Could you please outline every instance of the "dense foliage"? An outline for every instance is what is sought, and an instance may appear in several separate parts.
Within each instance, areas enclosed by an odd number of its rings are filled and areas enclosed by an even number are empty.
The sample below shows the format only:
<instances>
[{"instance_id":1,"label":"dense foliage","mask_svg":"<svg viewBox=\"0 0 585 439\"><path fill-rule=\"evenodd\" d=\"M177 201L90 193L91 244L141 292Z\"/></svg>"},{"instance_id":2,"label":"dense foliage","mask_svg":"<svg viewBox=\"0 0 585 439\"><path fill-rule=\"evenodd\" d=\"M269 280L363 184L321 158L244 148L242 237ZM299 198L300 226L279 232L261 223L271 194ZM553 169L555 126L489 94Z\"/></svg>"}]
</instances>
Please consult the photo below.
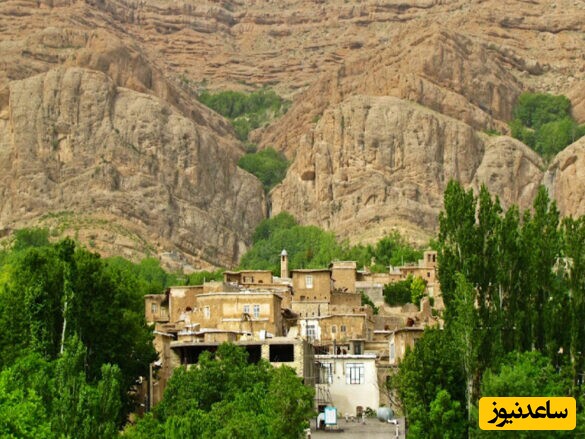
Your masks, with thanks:
<instances>
[{"instance_id":1,"label":"dense foliage","mask_svg":"<svg viewBox=\"0 0 585 439\"><path fill-rule=\"evenodd\" d=\"M259 225L254 236L254 243L251 249L243 255L239 265L244 269L264 269L271 270L277 276L280 272L280 255L282 250L287 249L290 268L318 268L327 267L331 261L337 259L343 252L342 246L338 243L333 233L326 232L316 226L300 226L289 213L281 213L273 218L265 220Z\"/></svg>"},{"instance_id":2,"label":"dense foliage","mask_svg":"<svg viewBox=\"0 0 585 439\"><path fill-rule=\"evenodd\" d=\"M401 281L394 282L384 285L383 292L385 302L391 306L403 305L407 303L412 303L419 306L420 302L424 295L426 287L426 281L420 277L416 276L408 275L407 278Z\"/></svg>"},{"instance_id":3,"label":"dense foliage","mask_svg":"<svg viewBox=\"0 0 585 439\"><path fill-rule=\"evenodd\" d=\"M417 342L413 351L405 356L404 360L400 363L398 375L392 378L391 385L398 387L400 397L409 425L409 438L458 438L465 437L466 428L465 421L465 412L462 408L465 404L465 378L457 347L455 343L447 333L438 329L430 328L425 330L424 336Z\"/></svg>"},{"instance_id":4,"label":"dense foliage","mask_svg":"<svg viewBox=\"0 0 585 439\"><path fill-rule=\"evenodd\" d=\"M402 263L415 262L422 257L422 251L412 247L396 232L383 238L375 245L361 245L351 246L346 242L338 242L333 233L326 232L316 226L300 226L296 220L289 213L283 212L273 217L262 221L257 227L253 236L253 247L241 258L240 267L246 269L269 269L277 276L280 271L280 253L285 248L289 256L289 268L294 269L327 267L332 260L347 260L356 261L359 267L368 267L373 271L383 272L388 270L388 265L401 265Z\"/></svg>"},{"instance_id":5,"label":"dense foliage","mask_svg":"<svg viewBox=\"0 0 585 439\"><path fill-rule=\"evenodd\" d=\"M251 93L245 93L233 91L226 91L215 93L203 92L199 95L198 100L205 105L227 118L231 120L238 138L242 141L247 141L249 132L264 125L272 119L281 116L288 110L290 103L277 95L273 90L262 89Z\"/></svg>"},{"instance_id":6,"label":"dense foliage","mask_svg":"<svg viewBox=\"0 0 585 439\"><path fill-rule=\"evenodd\" d=\"M411 285L413 280L413 276L409 276L404 280L395 282L384 285L383 292L385 302L391 306L403 305L411 302L412 293L411 292Z\"/></svg>"},{"instance_id":7,"label":"dense foliage","mask_svg":"<svg viewBox=\"0 0 585 439\"><path fill-rule=\"evenodd\" d=\"M345 259L357 261L359 266L369 266L370 270L374 272L387 272L389 266L397 267L405 264L417 262L423 255L422 250L415 248L410 244L396 231L380 239L375 245L363 245L359 244L346 250Z\"/></svg>"},{"instance_id":8,"label":"dense foliage","mask_svg":"<svg viewBox=\"0 0 585 439\"><path fill-rule=\"evenodd\" d=\"M162 401L151 414L144 418L135 426L126 430L125 436L134 439L157 439L194 437L203 438L250 438L299 439L313 412L314 389L303 385L301 380L292 369L286 366L275 368L263 360L256 364L249 364L245 350L232 344L219 345L216 353L205 352L200 356L198 367L176 369L169 383Z\"/></svg>"},{"instance_id":9,"label":"dense foliage","mask_svg":"<svg viewBox=\"0 0 585 439\"><path fill-rule=\"evenodd\" d=\"M524 93L519 97L514 110L514 118L510 123L511 135L520 140L545 157L550 158L570 144L577 140L585 134L585 125L579 127L571 115L571 102L564 96L556 96L548 94L534 93Z\"/></svg>"},{"instance_id":10,"label":"dense foliage","mask_svg":"<svg viewBox=\"0 0 585 439\"><path fill-rule=\"evenodd\" d=\"M426 350L429 333L425 333L399 367L399 374L392 380L403 400L405 413L413 427L410 438L458 437L462 431L477 435L475 420L478 400L483 395L497 396L516 395L522 385L533 396L575 396L579 402L579 417L583 418L582 395L582 378L585 371L585 327L582 323L585 307L585 218L561 220L555 205L548 197L545 189L541 188L534 202L533 210L522 213L514 205L504 213L497 198L492 199L484 186L476 197L471 190L466 192L458 183L450 182L445 193L444 210L440 216L439 255L439 278L446 308L444 332L431 336L444 340L431 342L437 350L446 346L453 355L437 354L433 368L453 375L450 383L424 369L420 376L426 387L421 389L410 376L419 365L431 361ZM463 418L450 417L450 426L435 434L430 426L433 403L438 397L435 406L458 407L466 414ZM576 433L582 434L584 426L578 420Z\"/></svg>"},{"instance_id":11,"label":"dense foliage","mask_svg":"<svg viewBox=\"0 0 585 439\"><path fill-rule=\"evenodd\" d=\"M119 260L105 260L79 247L70 238L55 244L49 244L45 233L33 229L17 233L12 250L6 251L0 261L0 388L0 418L15 416L12 421L4 423L3 437L61 437L92 438L113 437L133 405L128 392L138 377L147 375L149 363L156 358L151 333L144 319L143 293L150 290L144 275L159 271L147 269L149 262L133 268ZM26 414L14 414L26 409ZM34 368L34 373L25 372Z\"/></svg>"},{"instance_id":12,"label":"dense foliage","mask_svg":"<svg viewBox=\"0 0 585 439\"><path fill-rule=\"evenodd\" d=\"M87 355L87 349L74 337L59 358L50 362L37 353L32 352L18 359L9 367L0 371L0 436L4 438L110 438L116 436L118 431L122 407L121 394L121 373L117 365L102 364L99 380L89 381L84 369L84 361Z\"/></svg>"},{"instance_id":13,"label":"dense foliage","mask_svg":"<svg viewBox=\"0 0 585 439\"><path fill-rule=\"evenodd\" d=\"M273 187L284 179L288 165L288 162L284 156L276 151L272 148L267 148L258 152L246 154L239 159L238 166L256 176L262 183L266 192L269 192Z\"/></svg>"}]
</instances>

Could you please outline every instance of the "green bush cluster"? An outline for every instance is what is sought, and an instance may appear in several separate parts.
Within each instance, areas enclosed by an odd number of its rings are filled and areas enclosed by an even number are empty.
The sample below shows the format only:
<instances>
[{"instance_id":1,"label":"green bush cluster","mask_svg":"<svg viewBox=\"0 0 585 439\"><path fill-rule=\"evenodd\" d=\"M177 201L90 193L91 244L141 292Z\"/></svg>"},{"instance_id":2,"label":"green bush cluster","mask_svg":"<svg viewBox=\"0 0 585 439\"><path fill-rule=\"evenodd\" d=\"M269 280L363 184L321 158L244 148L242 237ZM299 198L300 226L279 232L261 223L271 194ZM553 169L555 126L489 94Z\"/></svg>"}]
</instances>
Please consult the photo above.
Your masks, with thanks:
<instances>
[{"instance_id":1,"label":"green bush cluster","mask_svg":"<svg viewBox=\"0 0 585 439\"><path fill-rule=\"evenodd\" d=\"M286 174L288 162L284 156L276 151L272 148L267 148L258 152L245 154L239 161L238 166L256 176L262 183L266 192L270 191L274 186L282 181Z\"/></svg>"},{"instance_id":2,"label":"green bush cluster","mask_svg":"<svg viewBox=\"0 0 585 439\"><path fill-rule=\"evenodd\" d=\"M42 228L16 231L12 248L0 252L0 437L69 438L107 438L117 436L118 430L135 405L131 392L138 377L147 375L149 364L156 359L151 330L145 322L143 294L154 291L150 286L163 284L165 279L157 261L147 260L138 265L116 258L108 260L86 250L68 238L53 244L48 241L48 232Z\"/></svg>"},{"instance_id":3,"label":"green bush cluster","mask_svg":"<svg viewBox=\"0 0 585 439\"><path fill-rule=\"evenodd\" d=\"M519 97L514 110L514 118L510 123L510 127L512 136L522 141L544 157L550 158L581 137L585 134L585 125L579 126L571 115L571 103L567 97L536 93L524 93Z\"/></svg>"},{"instance_id":4,"label":"green bush cluster","mask_svg":"<svg viewBox=\"0 0 585 439\"><path fill-rule=\"evenodd\" d=\"M401 236L399 232L396 231L383 237L374 245L365 245L359 244L348 249L344 259L357 261L358 266L368 266L372 272L388 272L388 266L400 266L409 263L416 262L424 256L422 251L413 247Z\"/></svg>"},{"instance_id":5,"label":"green bush cluster","mask_svg":"<svg viewBox=\"0 0 585 439\"><path fill-rule=\"evenodd\" d=\"M273 218L265 220L258 226L254 235L254 243L251 249L243 255L239 266L244 269L264 269L271 270L277 276L280 272L280 254L283 249L287 249L289 260L289 268L320 268L328 266L331 261L338 258L343 252L342 246L338 243L333 233L326 232L316 226L300 226L290 214L283 212Z\"/></svg>"},{"instance_id":6,"label":"green bush cluster","mask_svg":"<svg viewBox=\"0 0 585 439\"><path fill-rule=\"evenodd\" d=\"M201 354L197 367L177 369L169 381L162 401L155 409L136 424L127 428L122 436L131 439L204 438L235 438L297 439L301 437L311 417L315 415L313 407L315 390L311 387L305 386L292 368L285 366L274 368L264 359L255 364L250 362L246 351L241 347L226 343L219 346L214 354L208 351Z\"/></svg>"},{"instance_id":7,"label":"green bush cluster","mask_svg":"<svg viewBox=\"0 0 585 439\"><path fill-rule=\"evenodd\" d=\"M422 252L409 246L400 235L396 232L383 238L375 245L361 245L351 246L346 242L338 242L333 233L327 232L315 226L300 226L290 213L283 212L273 217L262 221L257 227L253 237L253 247L241 258L241 268L248 269L271 269L276 276L280 271L280 253L283 248L287 250L289 257L289 268L319 268L328 266L331 261L338 260L349 260L356 261L359 267L368 266L379 271L387 271L387 264L398 265L409 262L414 262L422 257ZM376 261L376 265L371 266L372 258Z\"/></svg>"},{"instance_id":8,"label":"green bush cluster","mask_svg":"<svg viewBox=\"0 0 585 439\"><path fill-rule=\"evenodd\" d=\"M414 278L410 275L404 280L384 285L383 292L385 302L391 306L403 305L411 302L412 297L411 288Z\"/></svg>"},{"instance_id":9,"label":"green bush cluster","mask_svg":"<svg viewBox=\"0 0 585 439\"><path fill-rule=\"evenodd\" d=\"M233 91L225 91L217 93L210 93L206 91L200 94L198 98L200 102L227 118L232 122L238 139L246 142L249 132L260 127L274 118L282 116L290 106L290 102L283 99L272 90L262 89L251 93L245 93Z\"/></svg>"}]
</instances>

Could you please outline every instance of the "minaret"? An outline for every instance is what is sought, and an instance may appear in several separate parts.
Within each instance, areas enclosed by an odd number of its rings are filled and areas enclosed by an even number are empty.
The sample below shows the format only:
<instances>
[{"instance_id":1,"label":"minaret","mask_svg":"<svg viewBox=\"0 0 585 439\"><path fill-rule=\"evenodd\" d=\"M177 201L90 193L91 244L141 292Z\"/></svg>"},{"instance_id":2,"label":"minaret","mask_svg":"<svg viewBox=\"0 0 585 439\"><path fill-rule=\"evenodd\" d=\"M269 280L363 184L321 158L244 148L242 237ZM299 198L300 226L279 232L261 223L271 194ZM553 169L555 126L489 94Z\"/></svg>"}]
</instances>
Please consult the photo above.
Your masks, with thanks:
<instances>
[{"instance_id":1,"label":"minaret","mask_svg":"<svg viewBox=\"0 0 585 439\"><path fill-rule=\"evenodd\" d=\"M280 277L283 278L287 278L289 277L288 266L288 255L285 249L283 249L281 253L281 257L280 262L281 270Z\"/></svg>"}]
</instances>

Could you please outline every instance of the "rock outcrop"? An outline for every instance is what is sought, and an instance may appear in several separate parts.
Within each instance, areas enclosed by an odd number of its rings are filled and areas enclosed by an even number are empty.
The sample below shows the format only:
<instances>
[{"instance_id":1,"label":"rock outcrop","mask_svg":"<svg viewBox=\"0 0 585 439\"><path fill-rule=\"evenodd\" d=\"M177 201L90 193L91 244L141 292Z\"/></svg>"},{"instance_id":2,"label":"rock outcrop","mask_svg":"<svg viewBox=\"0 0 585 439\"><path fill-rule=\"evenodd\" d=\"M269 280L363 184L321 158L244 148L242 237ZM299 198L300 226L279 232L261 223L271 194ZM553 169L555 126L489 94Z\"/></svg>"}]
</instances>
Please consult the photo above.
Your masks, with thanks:
<instances>
[{"instance_id":1,"label":"rock outcrop","mask_svg":"<svg viewBox=\"0 0 585 439\"><path fill-rule=\"evenodd\" d=\"M306 223L318 224L355 240L375 238L394 226L420 236L435 232L443 187L449 178L456 178L471 188L485 184L507 204L529 205L545 168L539 157L519 143L505 136L488 137L483 131L506 133L515 98L526 89L568 95L573 103L573 114L580 123L585 123L585 4L571 0L500 1L438 0L363 0L358 3L338 0L194 0L137 2L133 0L8 0L0 3L0 145L3 160L0 193L0 230L41 221L83 223L73 231L99 248L135 250L131 242L140 241L141 254L166 252L197 261L225 265L234 264L264 211L262 192L256 180L236 168L236 160L244 151L227 120L198 104L195 97L202 88L251 90L267 84L294 101L286 117L253 133L260 145L278 148L294 161L285 182L272 193L273 213L286 208ZM544 178L564 212L581 212L582 200L564 178L578 179L577 171L558 156ZM101 228L104 223L121 225L125 232ZM84 105L74 97L84 90ZM90 104L86 96L103 96Z\"/></svg>"},{"instance_id":2,"label":"rock outcrop","mask_svg":"<svg viewBox=\"0 0 585 439\"><path fill-rule=\"evenodd\" d=\"M153 247L154 253L179 250L192 257L190 262L232 266L246 248L246 238L265 214L262 186L257 179L236 166L240 152L234 144L203 125L199 125L172 106L156 97L119 87L105 74L94 70L62 67L19 81L12 81L0 104L0 223L4 228L21 226L41 217L77 213L88 214L94 221L86 220L78 227L103 230L100 220L118 221ZM94 246L100 249L102 233L95 232ZM104 241L106 247L113 242Z\"/></svg>"},{"instance_id":3,"label":"rock outcrop","mask_svg":"<svg viewBox=\"0 0 585 439\"><path fill-rule=\"evenodd\" d=\"M569 146L555 157L545 174L543 182L548 189L551 195L557 202L558 207L562 215L575 217L585 215L585 138L581 138L580 140Z\"/></svg>"},{"instance_id":4,"label":"rock outcrop","mask_svg":"<svg viewBox=\"0 0 585 439\"><path fill-rule=\"evenodd\" d=\"M542 162L538 155L520 142L505 136L491 137L477 131L467 124L411 102L392 97L352 96L337 106L327 110L312 132L301 140L295 159L284 181L271 192L273 214L285 210L293 212L303 223L316 224L334 231L340 236L361 240L376 238L395 229L405 231L414 239L422 240L429 237L429 231L436 230L444 190L448 181L455 178L467 187L478 187L483 183L494 193L501 194L504 204L519 203L525 208L531 202L542 176Z\"/></svg>"}]
</instances>

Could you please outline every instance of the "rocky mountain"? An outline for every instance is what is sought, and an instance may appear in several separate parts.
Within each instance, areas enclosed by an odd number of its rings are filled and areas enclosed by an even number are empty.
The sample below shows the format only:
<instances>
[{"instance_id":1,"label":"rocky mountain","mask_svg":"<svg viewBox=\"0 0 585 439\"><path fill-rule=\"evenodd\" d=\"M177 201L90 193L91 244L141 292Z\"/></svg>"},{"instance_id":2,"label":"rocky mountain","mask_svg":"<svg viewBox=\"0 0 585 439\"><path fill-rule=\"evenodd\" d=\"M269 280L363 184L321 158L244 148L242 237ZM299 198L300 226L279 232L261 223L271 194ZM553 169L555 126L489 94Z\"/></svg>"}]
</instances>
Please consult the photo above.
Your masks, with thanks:
<instances>
[{"instance_id":1,"label":"rocky mountain","mask_svg":"<svg viewBox=\"0 0 585 439\"><path fill-rule=\"evenodd\" d=\"M485 183L492 193L499 194L504 204L518 203L527 208L535 194L543 174L543 162L537 154L517 140L504 136L491 137L460 121L409 101L389 96L377 97L355 95L326 110L310 136L304 137L296 151L296 157L285 179L271 194L273 212L292 211L305 223L318 224L335 231L338 235L358 241L374 239L396 228L406 233L412 239L423 241L429 237L429 232L437 229L443 193L449 180L454 178L467 186L478 188Z\"/></svg>"},{"instance_id":2,"label":"rocky mountain","mask_svg":"<svg viewBox=\"0 0 585 439\"><path fill-rule=\"evenodd\" d=\"M353 240L374 240L394 227L409 232L413 239L423 240L436 230L443 188L451 177L473 188L485 184L507 204L529 205L539 183L547 184L564 214L577 214L585 209L574 181L580 181L579 163L585 159L581 140L547 164L526 146L505 135L516 97L528 90L565 94L572 100L574 118L585 123L585 3L573 0L498 1L494 0L186 0L171 2L160 0L6 0L0 8L0 231L37 223L74 235L100 251L139 258L146 254L159 254L181 266L234 265L245 249L255 225L268 213L261 183L235 165L244 151L226 120L196 102L196 93L203 88L249 90L268 85L294 102L285 117L252 134L260 146L275 146L292 161L286 179L270 193L271 212L288 210L305 223L317 224Z\"/></svg>"}]
</instances>

